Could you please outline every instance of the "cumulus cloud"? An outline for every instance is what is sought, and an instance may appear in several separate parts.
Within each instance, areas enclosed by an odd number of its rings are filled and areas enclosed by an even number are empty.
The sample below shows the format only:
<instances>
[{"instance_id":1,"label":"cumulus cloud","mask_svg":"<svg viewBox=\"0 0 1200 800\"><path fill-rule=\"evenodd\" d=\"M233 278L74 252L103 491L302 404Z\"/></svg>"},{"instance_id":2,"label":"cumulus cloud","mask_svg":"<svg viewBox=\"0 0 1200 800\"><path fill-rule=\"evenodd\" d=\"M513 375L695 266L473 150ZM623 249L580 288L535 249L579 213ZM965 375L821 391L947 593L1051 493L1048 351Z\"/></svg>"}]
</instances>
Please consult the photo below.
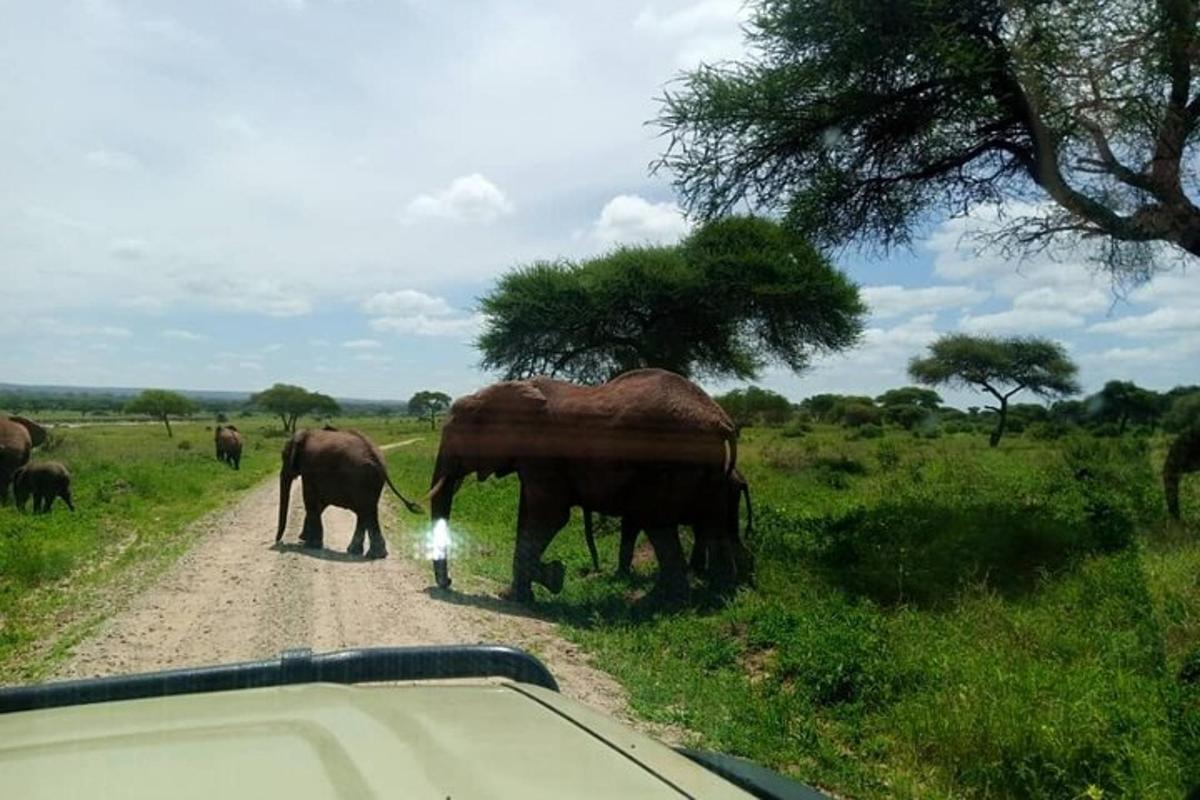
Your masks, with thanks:
<instances>
[{"instance_id":1,"label":"cumulus cloud","mask_svg":"<svg viewBox=\"0 0 1200 800\"><path fill-rule=\"evenodd\" d=\"M1020 308L1016 307L1005 311L979 315L964 315L959 321L959 327L967 332L976 333L1017 334L1049 331L1082 327L1085 319L1080 315L1064 309L1042 308Z\"/></svg>"},{"instance_id":2,"label":"cumulus cloud","mask_svg":"<svg viewBox=\"0 0 1200 800\"><path fill-rule=\"evenodd\" d=\"M342 346L347 349L359 350L376 349L382 346L379 341L371 339L356 339L343 342Z\"/></svg>"},{"instance_id":3,"label":"cumulus cloud","mask_svg":"<svg viewBox=\"0 0 1200 800\"><path fill-rule=\"evenodd\" d=\"M453 310L445 300L416 290L408 289L390 292L378 292L367 299L362 306L364 313L375 315L404 316L422 315L431 316L444 316L452 314Z\"/></svg>"},{"instance_id":4,"label":"cumulus cloud","mask_svg":"<svg viewBox=\"0 0 1200 800\"><path fill-rule=\"evenodd\" d=\"M456 178L445 188L432 193L418 195L407 204L401 217L402 221L410 224L424 218L433 218L474 222L490 223L502 216L513 212L513 206L501 189L481 174L474 173Z\"/></svg>"},{"instance_id":5,"label":"cumulus cloud","mask_svg":"<svg viewBox=\"0 0 1200 800\"><path fill-rule=\"evenodd\" d=\"M441 337L473 335L481 325L481 315L465 316L440 297L430 295L416 290L407 289L395 291L377 293L363 301L362 310L373 317L369 322L370 327L375 331L430 337Z\"/></svg>"},{"instance_id":6,"label":"cumulus cloud","mask_svg":"<svg viewBox=\"0 0 1200 800\"><path fill-rule=\"evenodd\" d=\"M709 63L737 58L744 53L745 47L742 26L749 14L749 4L741 0L702 0L671 10L662 10L658 3L643 8L634 20L634 30L664 43L668 43L675 48L675 62L677 66L691 68L702 62Z\"/></svg>"},{"instance_id":7,"label":"cumulus cloud","mask_svg":"<svg viewBox=\"0 0 1200 800\"><path fill-rule=\"evenodd\" d=\"M431 337L440 337L474 335L483 323L482 315L456 318L440 318L418 315L410 317L384 317L373 319L368 323L375 331Z\"/></svg>"},{"instance_id":8,"label":"cumulus cloud","mask_svg":"<svg viewBox=\"0 0 1200 800\"><path fill-rule=\"evenodd\" d=\"M689 227L679 207L674 202L651 202L637 195L619 195L606 202L591 230L593 237L604 244L671 243L677 241L688 232Z\"/></svg>"},{"instance_id":9,"label":"cumulus cloud","mask_svg":"<svg viewBox=\"0 0 1200 800\"><path fill-rule=\"evenodd\" d=\"M950 308L959 308L978 304L988 297L988 292L965 286L934 286L922 288L907 288L896 285L866 286L860 290L861 297L870 308L873 316L880 319L901 316L919 311L929 311Z\"/></svg>"},{"instance_id":10,"label":"cumulus cloud","mask_svg":"<svg viewBox=\"0 0 1200 800\"><path fill-rule=\"evenodd\" d=\"M208 340L208 336L183 329L172 328L162 330L162 335L166 338L184 341L190 341L195 342Z\"/></svg>"},{"instance_id":11,"label":"cumulus cloud","mask_svg":"<svg viewBox=\"0 0 1200 800\"><path fill-rule=\"evenodd\" d=\"M1200 331L1200 311L1195 308L1163 307L1142 315L1127 316L1122 318L1098 323L1090 326L1089 331L1097 333L1117 333L1135 337L1155 335L1163 335L1194 331Z\"/></svg>"}]
</instances>

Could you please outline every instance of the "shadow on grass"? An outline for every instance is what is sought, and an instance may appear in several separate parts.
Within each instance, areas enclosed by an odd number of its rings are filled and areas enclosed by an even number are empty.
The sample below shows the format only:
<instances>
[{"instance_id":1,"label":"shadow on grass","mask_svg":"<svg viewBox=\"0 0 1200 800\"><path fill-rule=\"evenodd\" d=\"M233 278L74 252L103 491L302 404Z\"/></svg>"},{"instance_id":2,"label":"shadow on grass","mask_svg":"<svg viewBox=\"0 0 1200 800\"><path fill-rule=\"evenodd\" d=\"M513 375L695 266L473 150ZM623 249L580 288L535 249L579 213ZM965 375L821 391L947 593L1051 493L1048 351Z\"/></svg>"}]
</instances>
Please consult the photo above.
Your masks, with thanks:
<instances>
[{"instance_id":1,"label":"shadow on grass","mask_svg":"<svg viewBox=\"0 0 1200 800\"><path fill-rule=\"evenodd\" d=\"M310 548L301 543L277 542L271 545L269 549L279 552L294 553L317 559L336 562L351 563L365 563L374 559L368 559L363 556L355 555L340 551L321 548Z\"/></svg>"}]
</instances>

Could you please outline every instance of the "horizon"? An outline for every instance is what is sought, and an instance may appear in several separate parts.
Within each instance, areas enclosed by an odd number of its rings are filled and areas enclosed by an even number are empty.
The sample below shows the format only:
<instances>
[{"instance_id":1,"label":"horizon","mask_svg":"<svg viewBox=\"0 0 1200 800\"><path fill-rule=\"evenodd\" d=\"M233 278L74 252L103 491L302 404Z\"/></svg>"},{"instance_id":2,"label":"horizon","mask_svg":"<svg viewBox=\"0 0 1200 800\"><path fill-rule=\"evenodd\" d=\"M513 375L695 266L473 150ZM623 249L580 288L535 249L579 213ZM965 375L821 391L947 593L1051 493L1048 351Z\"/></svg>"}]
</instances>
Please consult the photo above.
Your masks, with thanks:
<instances>
[{"instance_id":1,"label":"horizon","mask_svg":"<svg viewBox=\"0 0 1200 800\"><path fill-rule=\"evenodd\" d=\"M11 122L0 131L0 162L7 188L0 200L0 250L13 311L0 318L0 376L24 384L212 386L216 392L290 381L332 395L407 397L423 389L459 396L497 379L479 369L477 301L506 270L540 259L584 258L623 244L673 243L690 230L667 176L646 170L664 146L653 126L658 96L679 71L743 54L741 0L626 0L601 7L484 3L470 9L426 3L155 3L86 0L8 9L10 79L0 89ZM876 258L854 249L832 255L871 306L862 343L844 353L817 357L804 374L769 366L754 383L793 398L828 392L872 395L909 383L904 366L940 334L952 332L1045 335L1068 348L1088 394L1113 378L1164 389L1200 371L1200 283L1179 267L1123 294L1091 265L1088 249L1016 262L972 247L971 234L987 230L997 211L979 207L963 218L932 218L912 248ZM975 392L943 392L950 403L969 405ZM701 380L718 394L744 382Z\"/></svg>"}]
</instances>

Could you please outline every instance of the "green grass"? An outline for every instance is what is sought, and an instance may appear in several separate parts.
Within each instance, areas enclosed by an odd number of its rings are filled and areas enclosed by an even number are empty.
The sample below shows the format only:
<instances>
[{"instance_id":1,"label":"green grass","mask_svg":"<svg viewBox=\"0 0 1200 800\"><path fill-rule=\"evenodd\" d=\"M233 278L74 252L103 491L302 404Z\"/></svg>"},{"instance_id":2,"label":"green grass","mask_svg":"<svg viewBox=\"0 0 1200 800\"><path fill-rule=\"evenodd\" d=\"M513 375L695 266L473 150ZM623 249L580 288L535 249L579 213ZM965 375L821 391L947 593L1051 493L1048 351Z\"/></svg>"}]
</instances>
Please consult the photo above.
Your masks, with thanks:
<instances>
[{"instance_id":1,"label":"green grass","mask_svg":"<svg viewBox=\"0 0 1200 800\"><path fill-rule=\"evenodd\" d=\"M557 621L629 689L634 710L649 720L685 726L699 737L698 744L759 760L844 796L950 798L1180 797L1200 782L1200 687L1177 679L1190 660L1200 669L1200 479L1187 479L1183 528L1164 520L1157 473L1166 443L1081 439L1042 442L1013 436L993 451L979 435L950 435L924 440L893 430L881 439L856 439L837 429L820 428L809 434L748 429L740 449L740 466L750 480L756 502L758 585L721 606L699 591L695 608L671 613L636 601L652 582L652 560L629 581L614 578L616 535L600 537L604 574L591 576L578 517L554 541L547 555L568 563L568 586L558 598L539 592L540 612ZM516 506L516 479L467 482L455 501L452 524L458 546L451 573L508 581ZM392 473L407 487L427 485L436 439L389 454Z\"/></svg>"},{"instance_id":2,"label":"green grass","mask_svg":"<svg viewBox=\"0 0 1200 800\"><path fill-rule=\"evenodd\" d=\"M813 431L746 430L739 452L756 504L757 584L723 605L699 589L693 607L671 612L640 601L654 579L652 558L626 580L614 577L617 538L613 526L601 526L602 575L592 575L578 514L547 554L568 564L567 588L556 598L539 591L539 612L554 620L627 687L634 710L647 719L685 727L697 744L749 757L851 798L1181 797L1200 782L1200 682L1180 678L1200 673L1200 478L1185 479L1183 526L1165 521L1157 475L1166 441L1009 438L993 451L978 434L919 439L895 430L871 440L820 425ZM63 459L75 472L79 514L61 510L41 519L0 508L0 674L36 679L61 651L60 615L97 596L89 590L168 563L187 546L186 524L277 470L281 437L269 419L235 419L251 442L239 474L215 463L204 424L178 425L174 441L158 426L108 426L68 429L41 458ZM518 482L511 478L463 485L454 505L452 575L464 602L509 580ZM381 444L420 436L415 444L387 452L392 479L405 494L420 495L428 485L438 438L419 422L347 419ZM401 512L384 523L392 536L420 535L428 521ZM60 646L34 658L36 647L59 635Z\"/></svg>"},{"instance_id":3,"label":"green grass","mask_svg":"<svg viewBox=\"0 0 1200 800\"><path fill-rule=\"evenodd\" d=\"M262 416L233 420L248 438L239 472L214 460L211 422L173 422L174 438L168 438L162 425L95 425L54 429L47 445L34 451L33 460L60 460L72 471L76 513L71 514L59 500L49 515L21 514L12 506L0 509L0 677L9 680L31 680L45 675L68 644L109 613L105 586L151 576L187 549L187 524L277 472L283 436L274 420ZM401 439L422 428L416 423L365 418L339 421L342 425L359 427L381 443Z\"/></svg>"}]
</instances>

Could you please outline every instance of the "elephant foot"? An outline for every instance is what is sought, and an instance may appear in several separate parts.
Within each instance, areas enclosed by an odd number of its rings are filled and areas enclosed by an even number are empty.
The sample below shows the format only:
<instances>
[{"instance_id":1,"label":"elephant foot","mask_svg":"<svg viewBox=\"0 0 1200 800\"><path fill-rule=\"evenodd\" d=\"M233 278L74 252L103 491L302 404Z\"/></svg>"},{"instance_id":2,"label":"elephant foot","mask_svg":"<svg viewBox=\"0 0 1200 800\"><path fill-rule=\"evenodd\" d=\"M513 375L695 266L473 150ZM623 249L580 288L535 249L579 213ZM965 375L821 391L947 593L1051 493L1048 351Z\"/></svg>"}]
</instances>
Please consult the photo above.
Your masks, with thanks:
<instances>
[{"instance_id":1,"label":"elephant foot","mask_svg":"<svg viewBox=\"0 0 1200 800\"><path fill-rule=\"evenodd\" d=\"M367 550L365 557L368 559L385 559L388 555L388 551L384 548L372 548Z\"/></svg>"},{"instance_id":2,"label":"elephant foot","mask_svg":"<svg viewBox=\"0 0 1200 800\"><path fill-rule=\"evenodd\" d=\"M323 539L319 538L310 537L308 538L302 538L303 546L307 549L323 549Z\"/></svg>"},{"instance_id":3,"label":"elephant foot","mask_svg":"<svg viewBox=\"0 0 1200 800\"><path fill-rule=\"evenodd\" d=\"M564 584L565 572L565 567L563 562L557 560L540 565L540 577L539 582L553 594L557 595L561 592Z\"/></svg>"},{"instance_id":4,"label":"elephant foot","mask_svg":"<svg viewBox=\"0 0 1200 800\"><path fill-rule=\"evenodd\" d=\"M352 541L346 550L347 555L362 556L364 551L364 547L362 542L357 542Z\"/></svg>"},{"instance_id":5,"label":"elephant foot","mask_svg":"<svg viewBox=\"0 0 1200 800\"><path fill-rule=\"evenodd\" d=\"M514 585L501 590L499 593L500 598L507 601L526 604L534 604L534 596L530 585L527 583L522 587Z\"/></svg>"}]
</instances>

